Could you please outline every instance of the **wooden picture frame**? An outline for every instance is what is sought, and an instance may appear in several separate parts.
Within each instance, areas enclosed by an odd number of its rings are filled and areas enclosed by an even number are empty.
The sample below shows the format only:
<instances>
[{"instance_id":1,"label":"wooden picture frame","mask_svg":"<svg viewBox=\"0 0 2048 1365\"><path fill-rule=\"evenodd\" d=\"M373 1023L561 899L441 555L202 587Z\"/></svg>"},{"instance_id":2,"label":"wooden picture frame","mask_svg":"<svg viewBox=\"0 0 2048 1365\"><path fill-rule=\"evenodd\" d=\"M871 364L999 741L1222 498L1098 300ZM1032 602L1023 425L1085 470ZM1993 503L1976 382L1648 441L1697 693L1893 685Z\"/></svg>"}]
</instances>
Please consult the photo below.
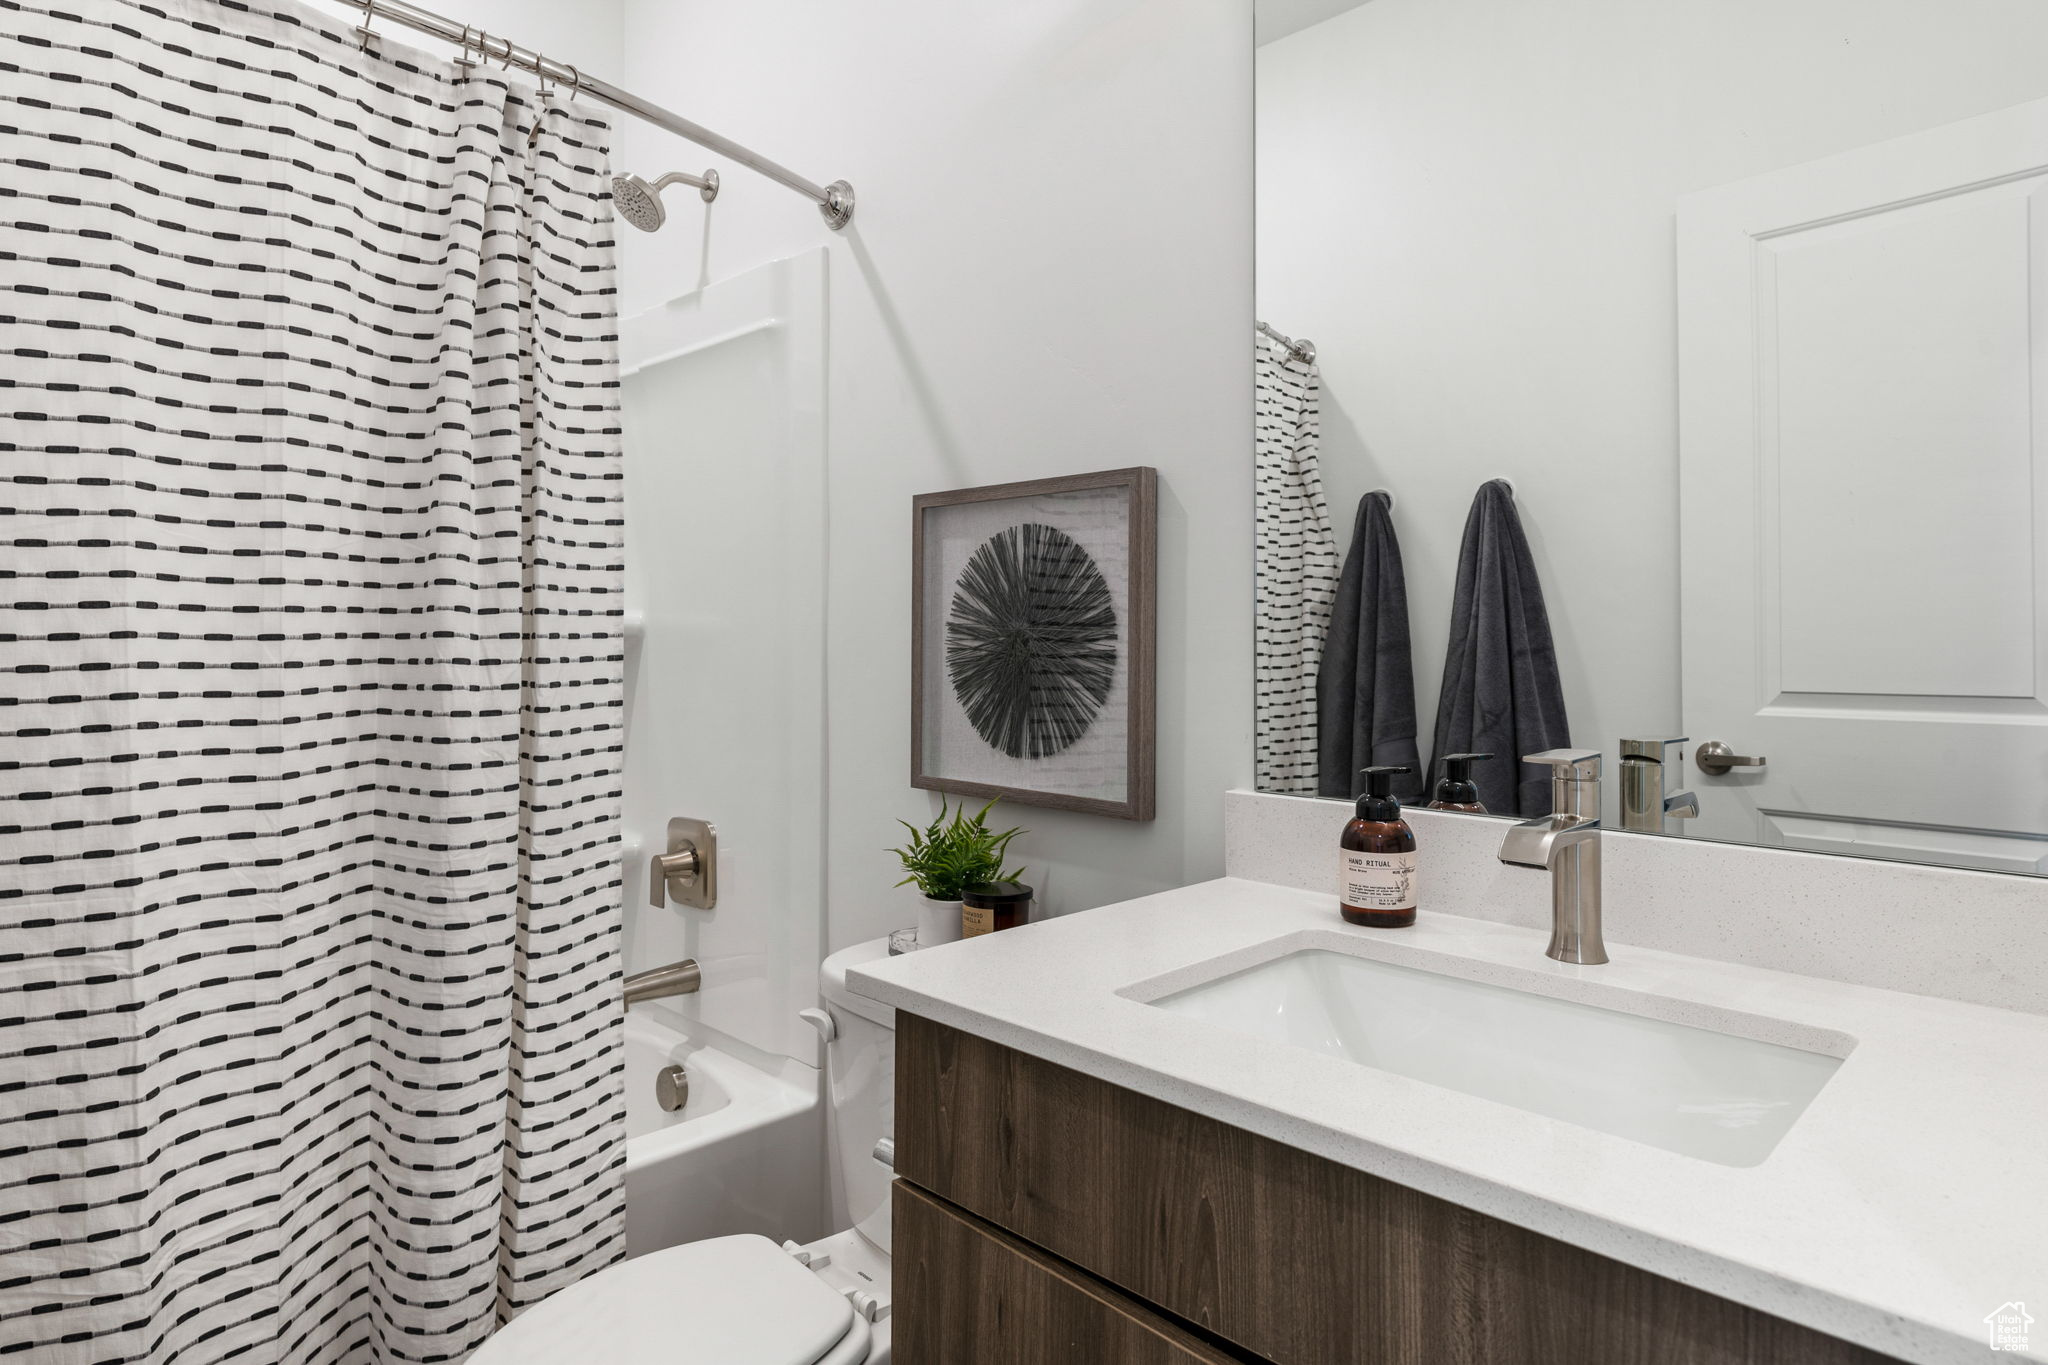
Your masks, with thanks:
<instances>
[{"instance_id":1,"label":"wooden picture frame","mask_svg":"<svg viewBox=\"0 0 2048 1365\"><path fill-rule=\"evenodd\" d=\"M912 787L1139 821L1154 819L1156 742L1157 474L1150 466L917 495L912 508ZM1081 567L1110 592L1116 616L1116 680L1067 747L1045 757L999 748L974 727L948 663L949 611L959 610L960 578L950 571L977 541L983 551L1000 539L1022 534L1027 524L1043 534L1048 526ZM1095 546L1085 553L1068 533ZM981 538L991 525L1002 526L993 537Z\"/></svg>"}]
</instances>

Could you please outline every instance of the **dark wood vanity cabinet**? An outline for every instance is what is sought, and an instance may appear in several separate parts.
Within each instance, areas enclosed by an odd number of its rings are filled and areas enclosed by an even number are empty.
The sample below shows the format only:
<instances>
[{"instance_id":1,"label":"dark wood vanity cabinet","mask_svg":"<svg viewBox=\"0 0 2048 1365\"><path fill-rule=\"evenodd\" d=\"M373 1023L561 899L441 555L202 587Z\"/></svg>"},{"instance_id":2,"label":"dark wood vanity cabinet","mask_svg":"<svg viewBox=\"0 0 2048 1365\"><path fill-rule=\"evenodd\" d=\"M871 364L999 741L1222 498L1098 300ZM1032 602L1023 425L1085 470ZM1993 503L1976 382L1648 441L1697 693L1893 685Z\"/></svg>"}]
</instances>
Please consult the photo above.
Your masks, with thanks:
<instances>
[{"instance_id":1,"label":"dark wood vanity cabinet","mask_svg":"<svg viewBox=\"0 0 2048 1365\"><path fill-rule=\"evenodd\" d=\"M1267 1361L1283 1365L1486 1365L1875 1365L1889 1358L1715 1296L901 1011L897 1020L894 1348L897 1365Z\"/></svg>"},{"instance_id":2,"label":"dark wood vanity cabinet","mask_svg":"<svg viewBox=\"0 0 2048 1365\"><path fill-rule=\"evenodd\" d=\"M1122 1365L1226 1365L1238 1358L1211 1348L1152 1309L1039 1250L902 1181L897 1182L893 1213L898 1252L892 1258L892 1283L899 1306L906 1294L921 1307L912 1318L895 1311L894 1359L903 1362L972 1362L976 1365L1071 1365L1087 1361L1118 1362Z\"/></svg>"}]
</instances>

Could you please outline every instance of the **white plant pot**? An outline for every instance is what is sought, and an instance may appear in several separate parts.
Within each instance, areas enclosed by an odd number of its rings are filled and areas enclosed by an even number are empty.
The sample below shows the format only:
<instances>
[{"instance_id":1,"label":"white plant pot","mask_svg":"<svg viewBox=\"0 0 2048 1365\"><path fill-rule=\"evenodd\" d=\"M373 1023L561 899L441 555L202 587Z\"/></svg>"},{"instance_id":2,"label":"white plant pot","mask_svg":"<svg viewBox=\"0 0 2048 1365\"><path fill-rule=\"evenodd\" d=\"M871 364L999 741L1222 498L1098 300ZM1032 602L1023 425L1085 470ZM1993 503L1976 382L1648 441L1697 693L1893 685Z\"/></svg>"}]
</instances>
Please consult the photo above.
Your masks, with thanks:
<instances>
[{"instance_id":1,"label":"white plant pot","mask_svg":"<svg viewBox=\"0 0 2048 1365\"><path fill-rule=\"evenodd\" d=\"M920 948L956 941L962 937L962 900L943 900L927 897L919 893L917 897L918 902L917 937Z\"/></svg>"}]
</instances>

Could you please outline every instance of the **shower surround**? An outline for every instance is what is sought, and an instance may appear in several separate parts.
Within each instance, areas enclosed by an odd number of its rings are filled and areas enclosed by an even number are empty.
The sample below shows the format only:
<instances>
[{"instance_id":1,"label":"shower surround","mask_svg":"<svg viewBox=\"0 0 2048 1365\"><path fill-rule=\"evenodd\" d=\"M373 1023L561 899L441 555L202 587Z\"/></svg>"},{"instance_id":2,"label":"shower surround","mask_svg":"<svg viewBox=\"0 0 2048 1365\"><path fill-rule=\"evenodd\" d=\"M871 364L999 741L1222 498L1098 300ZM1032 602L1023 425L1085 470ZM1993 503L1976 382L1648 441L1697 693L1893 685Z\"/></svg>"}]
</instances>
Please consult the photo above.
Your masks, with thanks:
<instances>
[{"instance_id":1,"label":"shower surround","mask_svg":"<svg viewBox=\"0 0 2048 1365\"><path fill-rule=\"evenodd\" d=\"M5 207L0 227L0 954L0 1347L47 1365L111 1362L458 1360L512 1312L621 1254L624 1146L618 961L622 551L614 267L606 122L590 105L400 48L365 52L347 23L285 0L12 6L0 42Z\"/></svg>"}]
</instances>

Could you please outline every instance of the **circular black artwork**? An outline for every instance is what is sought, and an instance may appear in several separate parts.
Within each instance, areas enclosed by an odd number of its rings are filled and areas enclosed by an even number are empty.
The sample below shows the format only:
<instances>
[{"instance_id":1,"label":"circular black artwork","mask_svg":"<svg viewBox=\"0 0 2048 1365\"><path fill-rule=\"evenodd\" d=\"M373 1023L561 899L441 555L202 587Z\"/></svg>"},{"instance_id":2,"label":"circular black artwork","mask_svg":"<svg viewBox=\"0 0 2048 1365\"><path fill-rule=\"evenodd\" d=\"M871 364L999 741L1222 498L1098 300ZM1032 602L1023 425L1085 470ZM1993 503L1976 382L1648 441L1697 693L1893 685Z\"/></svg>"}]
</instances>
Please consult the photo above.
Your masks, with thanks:
<instances>
[{"instance_id":1,"label":"circular black artwork","mask_svg":"<svg viewBox=\"0 0 2048 1365\"><path fill-rule=\"evenodd\" d=\"M980 737L1010 757L1046 758L1068 748L1088 729L1109 694L1117 658L1117 620L1109 586L1090 555L1072 538L1052 526L1029 522L1000 531L975 550L957 584L946 626L946 665L955 692Z\"/></svg>"}]
</instances>

